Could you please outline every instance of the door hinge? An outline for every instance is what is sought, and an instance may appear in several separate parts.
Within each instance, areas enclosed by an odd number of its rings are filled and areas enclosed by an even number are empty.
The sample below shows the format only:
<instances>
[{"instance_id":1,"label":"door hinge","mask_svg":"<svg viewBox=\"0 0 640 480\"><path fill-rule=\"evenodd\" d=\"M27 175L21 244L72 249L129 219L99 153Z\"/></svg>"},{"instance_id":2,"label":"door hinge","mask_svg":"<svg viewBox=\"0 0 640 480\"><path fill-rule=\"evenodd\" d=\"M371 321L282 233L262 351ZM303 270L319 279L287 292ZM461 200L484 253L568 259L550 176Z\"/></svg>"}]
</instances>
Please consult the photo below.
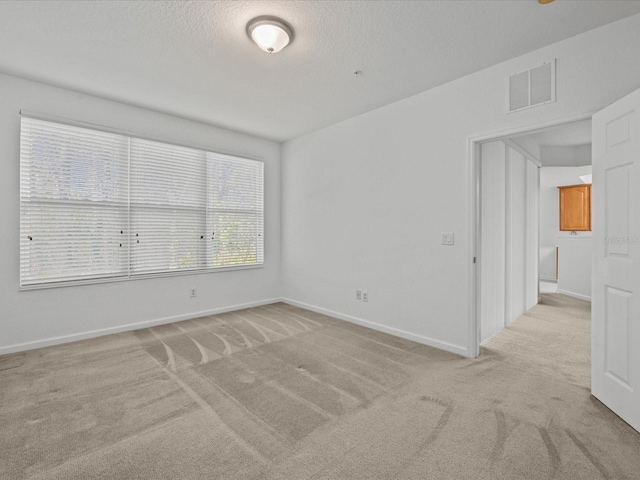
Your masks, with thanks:
<instances>
[{"instance_id":1,"label":"door hinge","mask_svg":"<svg viewBox=\"0 0 640 480\"><path fill-rule=\"evenodd\" d=\"M473 262L475 265L476 261L476 257L473 257Z\"/></svg>"}]
</instances>

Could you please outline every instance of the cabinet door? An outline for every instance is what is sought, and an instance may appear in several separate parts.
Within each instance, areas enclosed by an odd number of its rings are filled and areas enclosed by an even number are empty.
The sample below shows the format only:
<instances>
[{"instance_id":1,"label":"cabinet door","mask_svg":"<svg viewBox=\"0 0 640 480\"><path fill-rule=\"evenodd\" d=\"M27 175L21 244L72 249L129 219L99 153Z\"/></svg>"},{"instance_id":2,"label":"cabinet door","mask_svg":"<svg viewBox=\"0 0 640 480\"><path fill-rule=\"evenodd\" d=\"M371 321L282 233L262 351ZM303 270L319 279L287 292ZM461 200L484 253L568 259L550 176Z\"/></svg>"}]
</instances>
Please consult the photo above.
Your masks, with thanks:
<instances>
[{"instance_id":1,"label":"cabinet door","mask_svg":"<svg viewBox=\"0 0 640 480\"><path fill-rule=\"evenodd\" d=\"M560 205L560 231L591 231L591 185L573 185L567 186L559 187Z\"/></svg>"}]
</instances>

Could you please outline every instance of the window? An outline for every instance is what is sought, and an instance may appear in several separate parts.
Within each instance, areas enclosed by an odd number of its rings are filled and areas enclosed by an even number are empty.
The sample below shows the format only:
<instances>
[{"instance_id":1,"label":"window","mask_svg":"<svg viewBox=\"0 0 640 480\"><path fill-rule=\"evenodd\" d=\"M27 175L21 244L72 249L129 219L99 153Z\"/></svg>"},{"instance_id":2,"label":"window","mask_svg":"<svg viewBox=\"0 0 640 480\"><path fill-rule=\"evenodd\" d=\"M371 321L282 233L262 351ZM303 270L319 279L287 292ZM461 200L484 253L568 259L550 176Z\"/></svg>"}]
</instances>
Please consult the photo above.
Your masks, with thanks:
<instances>
[{"instance_id":1,"label":"window","mask_svg":"<svg viewBox=\"0 0 640 480\"><path fill-rule=\"evenodd\" d=\"M52 122L23 116L21 123L20 211L21 225L20 256L20 277L22 287L115 279L263 265L263 162Z\"/></svg>"}]
</instances>

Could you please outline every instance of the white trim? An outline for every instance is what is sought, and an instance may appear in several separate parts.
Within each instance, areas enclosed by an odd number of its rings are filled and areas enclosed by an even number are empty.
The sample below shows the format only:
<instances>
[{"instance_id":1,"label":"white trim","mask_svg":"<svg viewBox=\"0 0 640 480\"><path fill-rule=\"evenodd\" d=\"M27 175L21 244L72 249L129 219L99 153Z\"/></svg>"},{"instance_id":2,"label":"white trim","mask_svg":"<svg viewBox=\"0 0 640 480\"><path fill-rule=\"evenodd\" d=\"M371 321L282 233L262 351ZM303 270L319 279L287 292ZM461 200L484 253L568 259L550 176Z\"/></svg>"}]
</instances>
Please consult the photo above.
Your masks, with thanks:
<instances>
[{"instance_id":1,"label":"white trim","mask_svg":"<svg viewBox=\"0 0 640 480\"><path fill-rule=\"evenodd\" d=\"M480 244L478 240L480 233L479 221L480 217L480 201L479 197L480 189L480 177L478 168L480 155L480 144L469 137L467 147L468 151L467 155L470 159L469 190L470 194L469 199L469 228L471 240L468 247L468 273L470 280L470 287L468 292L469 310L468 314L469 318L467 350L468 356L475 358L479 356L480 341L479 314L480 310L479 297L480 280L478 277L480 273L479 263L480 255Z\"/></svg>"},{"instance_id":2,"label":"white trim","mask_svg":"<svg viewBox=\"0 0 640 480\"><path fill-rule=\"evenodd\" d=\"M557 284L557 279L554 277L541 277L543 276L539 277L539 281L542 281Z\"/></svg>"},{"instance_id":3,"label":"white trim","mask_svg":"<svg viewBox=\"0 0 640 480\"><path fill-rule=\"evenodd\" d=\"M485 346L503 332L505 328L515 321L514 319L513 321L509 323L502 329L494 333L494 334L487 338L481 341L481 346Z\"/></svg>"},{"instance_id":4,"label":"white trim","mask_svg":"<svg viewBox=\"0 0 640 480\"><path fill-rule=\"evenodd\" d=\"M355 324L403 338L422 344L442 350L448 351L466 357L470 357L468 350L465 347L437 340L398 329L379 324L374 322L309 304L282 297L281 301L287 304L326 315Z\"/></svg>"},{"instance_id":5,"label":"white trim","mask_svg":"<svg viewBox=\"0 0 640 480\"><path fill-rule=\"evenodd\" d=\"M478 134L474 136L470 136L469 141L477 143L481 143L498 140L503 140L506 138L526 134L540 133L540 132L550 128L590 119L595 112L587 112L578 115L539 123L528 126L524 126L507 129L498 132Z\"/></svg>"},{"instance_id":6,"label":"white trim","mask_svg":"<svg viewBox=\"0 0 640 480\"><path fill-rule=\"evenodd\" d=\"M559 289L558 290L557 288L556 293L564 295L578 299L587 301L591 302L591 297L573 292L568 291Z\"/></svg>"},{"instance_id":7,"label":"white trim","mask_svg":"<svg viewBox=\"0 0 640 480\"><path fill-rule=\"evenodd\" d=\"M0 347L0 355L19 352L66 343L112 334L136 330L171 323L238 310L281 302L281 298L272 298L242 304L202 311L150 320L78 333L54 337L28 342Z\"/></svg>"},{"instance_id":8,"label":"white trim","mask_svg":"<svg viewBox=\"0 0 640 480\"><path fill-rule=\"evenodd\" d=\"M532 154L521 146L515 141L511 139L503 139L504 143L505 143L512 148L517 151L533 163L540 168L542 167L542 163L536 156Z\"/></svg>"},{"instance_id":9,"label":"white trim","mask_svg":"<svg viewBox=\"0 0 640 480\"><path fill-rule=\"evenodd\" d=\"M462 346L449 343L386 326L360 318L286 298L271 298L242 304L162 318L73 334L54 337L28 342L0 347L0 355L15 353L87 339L113 334L125 332L197 318L281 302L333 317L342 320L413 341L442 350L448 351L466 357L471 357L468 350Z\"/></svg>"},{"instance_id":10,"label":"white trim","mask_svg":"<svg viewBox=\"0 0 640 480\"><path fill-rule=\"evenodd\" d=\"M259 264L255 264L231 266L215 267L203 269L187 269L163 272L153 273L135 274L127 276L100 277L84 279L60 281L54 282L30 284L19 286L19 291L23 291L40 290L45 289L110 283L142 280L156 278L164 278L177 276L207 274L211 273L236 271L252 269L264 268L264 263Z\"/></svg>"}]
</instances>

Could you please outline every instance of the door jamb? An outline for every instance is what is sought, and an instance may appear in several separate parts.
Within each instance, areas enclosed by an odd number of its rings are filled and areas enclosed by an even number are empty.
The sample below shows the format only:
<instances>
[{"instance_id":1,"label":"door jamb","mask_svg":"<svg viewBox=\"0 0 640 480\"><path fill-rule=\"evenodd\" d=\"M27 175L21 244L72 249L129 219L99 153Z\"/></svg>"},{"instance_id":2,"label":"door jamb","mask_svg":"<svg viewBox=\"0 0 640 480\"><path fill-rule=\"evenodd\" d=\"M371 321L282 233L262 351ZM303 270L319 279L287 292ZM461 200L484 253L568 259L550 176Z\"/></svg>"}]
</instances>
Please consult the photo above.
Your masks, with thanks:
<instances>
[{"instance_id":1,"label":"door jamb","mask_svg":"<svg viewBox=\"0 0 640 480\"><path fill-rule=\"evenodd\" d=\"M470 237L468 257L470 286L468 296L470 301L468 341L468 355L472 358L478 357L480 349L480 301L479 291L481 284L480 276L481 270L480 231L480 171L479 164L481 144L490 141L501 140L505 138L526 133L530 133L579 121L590 119L597 110L591 112L541 123L504 130L472 137L468 137L467 149L469 180L469 229L471 233Z\"/></svg>"}]
</instances>

